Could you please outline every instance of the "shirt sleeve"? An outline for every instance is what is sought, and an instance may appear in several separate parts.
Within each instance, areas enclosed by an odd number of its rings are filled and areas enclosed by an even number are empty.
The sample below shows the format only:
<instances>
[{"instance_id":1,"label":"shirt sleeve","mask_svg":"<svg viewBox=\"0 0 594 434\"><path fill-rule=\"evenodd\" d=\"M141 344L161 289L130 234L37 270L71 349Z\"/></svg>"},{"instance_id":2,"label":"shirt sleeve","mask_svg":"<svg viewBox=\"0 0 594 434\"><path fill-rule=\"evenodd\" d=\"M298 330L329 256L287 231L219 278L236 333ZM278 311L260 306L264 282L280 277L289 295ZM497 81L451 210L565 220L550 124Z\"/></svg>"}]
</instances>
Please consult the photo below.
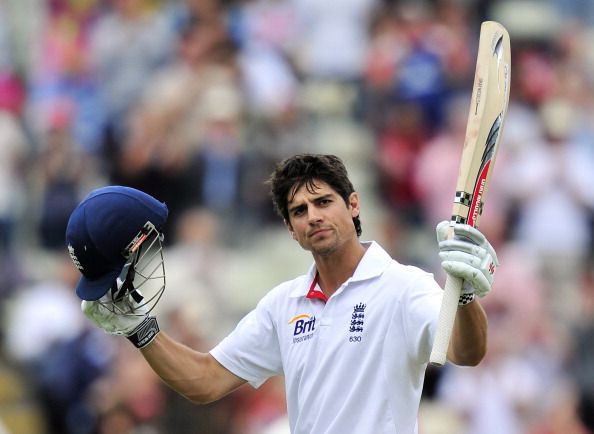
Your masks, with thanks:
<instances>
[{"instance_id":1,"label":"shirt sleeve","mask_svg":"<svg viewBox=\"0 0 594 434\"><path fill-rule=\"evenodd\" d=\"M254 310L247 314L238 324L235 329L214 348L209 352L215 359L231 372L249 382L253 387L258 388L270 377L282 374L282 364L277 332L269 300L266 296Z\"/></svg>"},{"instance_id":2,"label":"shirt sleeve","mask_svg":"<svg viewBox=\"0 0 594 434\"><path fill-rule=\"evenodd\" d=\"M402 307L404 310L402 317L404 320L404 327L409 350L413 358L421 363L428 363L436 331L439 312L443 295L443 291L431 273L421 272L412 282Z\"/></svg>"}]
</instances>

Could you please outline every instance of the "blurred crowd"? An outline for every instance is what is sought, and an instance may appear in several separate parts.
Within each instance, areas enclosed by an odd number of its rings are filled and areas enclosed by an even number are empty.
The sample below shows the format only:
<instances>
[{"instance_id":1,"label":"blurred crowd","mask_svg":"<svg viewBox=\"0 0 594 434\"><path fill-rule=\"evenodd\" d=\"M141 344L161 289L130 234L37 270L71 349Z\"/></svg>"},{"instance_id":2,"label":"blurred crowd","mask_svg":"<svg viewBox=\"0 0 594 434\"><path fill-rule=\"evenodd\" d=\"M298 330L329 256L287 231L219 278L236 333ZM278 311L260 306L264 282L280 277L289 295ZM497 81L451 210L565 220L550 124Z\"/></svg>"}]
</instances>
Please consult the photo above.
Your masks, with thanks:
<instances>
[{"instance_id":1,"label":"blurred crowd","mask_svg":"<svg viewBox=\"0 0 594 434\"><path fill-rule=\"evenodd\" d=\"M165 230L167 290L158 309L162 329L192 347L206 352L278 281L303 273L310 261L287 236L279 218L274 215L264 182L276 161L299 152L329 152L342 156L363 199L363 239L377 239L397 260L421 266L445 281L438 260L433 227L449 215L469 105L480 22L493 18L507 26L512 38L512 85L510 105L481 227L497 250L500 264L492 293L482 302L490 318L489 354L478 368L428 368L420 415L420 434L586 434L594 432L594 50L594 3L580 0L408 0L1 0L0 9L0 434L288 434L282 379L272 379L256 391L247 386L216 403L198 408L164 387L128 342L94 329L82 315L73 288L79 275L67 256L63 236L70 212L91 189L108 184L128 185L146 191L167 204L171 213Z\"/></svg>"}]
</instances>

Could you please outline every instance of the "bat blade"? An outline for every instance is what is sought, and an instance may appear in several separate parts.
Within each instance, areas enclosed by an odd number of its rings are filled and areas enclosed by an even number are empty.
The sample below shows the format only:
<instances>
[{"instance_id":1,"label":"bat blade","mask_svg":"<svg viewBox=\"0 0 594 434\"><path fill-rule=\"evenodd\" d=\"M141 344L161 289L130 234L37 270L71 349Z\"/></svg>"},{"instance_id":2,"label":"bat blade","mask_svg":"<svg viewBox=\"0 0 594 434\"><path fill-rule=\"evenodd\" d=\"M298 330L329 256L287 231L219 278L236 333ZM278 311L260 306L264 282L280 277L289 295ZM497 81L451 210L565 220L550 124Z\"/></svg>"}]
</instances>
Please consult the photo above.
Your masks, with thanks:
<instances>
[{"instance_id":1,"label":"bat blade","mask_svg":"<svg viewBox=\"0 0 594 434\"><path fill-rule=\"evenodd\" d=\"M509 99L511 70L511 51L509 33L500 23L493 21L484 21L481 26L474 82L464 144L454 198L451 221L455 223L463 223L477 227L482 213L488 185L498 149ZM435 339L430 357L430 364L442 366L445 362L463 281L448 274L444 290L444 295L440 311Z\"/></svg>"}]
</instances>

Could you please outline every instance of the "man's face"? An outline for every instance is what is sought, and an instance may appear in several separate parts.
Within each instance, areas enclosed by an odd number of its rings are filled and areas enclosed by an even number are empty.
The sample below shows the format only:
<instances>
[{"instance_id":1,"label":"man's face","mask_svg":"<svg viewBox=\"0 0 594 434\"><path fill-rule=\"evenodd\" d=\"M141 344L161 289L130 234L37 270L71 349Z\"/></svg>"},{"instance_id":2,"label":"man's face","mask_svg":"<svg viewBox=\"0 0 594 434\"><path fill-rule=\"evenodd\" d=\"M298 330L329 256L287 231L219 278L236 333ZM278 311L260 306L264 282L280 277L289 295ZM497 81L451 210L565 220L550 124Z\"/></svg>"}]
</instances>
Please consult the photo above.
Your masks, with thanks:
<instances>
[{"instance_id":1,"label":"man's face","mask_svg":"<svg viewBox=\"0 0 594 434\"><path fill-rule=\"evenodd\" d=\"M356 231L353 222L353 217L359 216L359 202L357 193L351 193L347 205L338 193L325 182L316 180L314 192L309 192L306 185L299 188L293 197L289 196L288 208L289 214L288 228L292 236L304 249L321 256L326 256L333 253L346 243L357 239Z\"/></svg>"}]
</instances>

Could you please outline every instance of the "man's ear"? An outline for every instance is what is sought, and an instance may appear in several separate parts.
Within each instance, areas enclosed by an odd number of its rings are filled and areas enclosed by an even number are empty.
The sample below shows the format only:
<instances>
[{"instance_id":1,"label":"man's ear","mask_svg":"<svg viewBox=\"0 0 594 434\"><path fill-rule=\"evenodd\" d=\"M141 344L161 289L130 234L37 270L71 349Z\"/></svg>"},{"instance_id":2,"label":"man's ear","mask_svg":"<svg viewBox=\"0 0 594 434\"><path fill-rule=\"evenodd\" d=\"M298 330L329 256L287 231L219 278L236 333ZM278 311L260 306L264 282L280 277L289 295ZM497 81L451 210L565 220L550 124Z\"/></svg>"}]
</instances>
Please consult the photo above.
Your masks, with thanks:
<instances>
[{"instance_id":1,"label":"man's ear","mask_svg":"<svg viewBox=\"0 0 594 434\"><path fill-rule=\"evenodd\" d=\"M295 240L297 239L294 231L291 224L290 223L285 221L285 223L289 232L291 235L291 237Z\"/></svg>"},{"instance_id":2,"label":"man's ear","mask_svg":"<svg viewBox=\"0 0 594 434\"><path fill-rule=\"evenodd\" d=\"M359 196L357 192L352 192L349 196L349 207L351 210L351 214L353 218L358 217L360 213L360 211Z\"/></svg>"}]
</instances>

